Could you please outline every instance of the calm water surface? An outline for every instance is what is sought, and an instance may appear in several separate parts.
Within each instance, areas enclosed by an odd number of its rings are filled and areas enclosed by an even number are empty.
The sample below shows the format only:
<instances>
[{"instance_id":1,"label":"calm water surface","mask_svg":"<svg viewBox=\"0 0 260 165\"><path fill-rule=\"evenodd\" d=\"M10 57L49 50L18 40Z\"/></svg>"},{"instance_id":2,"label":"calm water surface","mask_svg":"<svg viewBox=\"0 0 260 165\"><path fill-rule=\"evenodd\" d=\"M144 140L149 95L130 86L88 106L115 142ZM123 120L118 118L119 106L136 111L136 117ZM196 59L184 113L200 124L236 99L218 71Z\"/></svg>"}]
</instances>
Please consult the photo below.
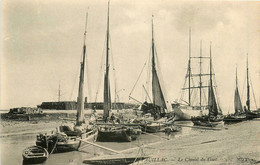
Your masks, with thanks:
<instances>
[{"instance_id":1,"label":"calm water surface","mask_svg":"<svg viewBox=\"0 0 260 165\"><path fill-rule=\"evenodd\" d=\"M22 150L29 146L35 145L36 137L35 133L34 135L30 134L31 135L24 135L5 137L0 138L1 140L1 164L6 165L17 165L22 164ZM78 151L64 153L52 154L44 164L47 165L82 165L82 161L85 159L100 155L113 154L110 152L85 143L81 145L80 152ZM142 134L136 141L130 142L119 142L121 143L113 142L96 142L97 144L119 151L139 146L143 144L145 145L151 143L157 142L165 139L148 135ZM180 138L187 135L199 133L200 130L189 128L184 126L181 131L177 133L173 133L170 138ZM163 132L154 134L155 135L163 137L167 137ZM178 123L192 126L192 122L180 122Z\"/></svg>"}]
</instances>

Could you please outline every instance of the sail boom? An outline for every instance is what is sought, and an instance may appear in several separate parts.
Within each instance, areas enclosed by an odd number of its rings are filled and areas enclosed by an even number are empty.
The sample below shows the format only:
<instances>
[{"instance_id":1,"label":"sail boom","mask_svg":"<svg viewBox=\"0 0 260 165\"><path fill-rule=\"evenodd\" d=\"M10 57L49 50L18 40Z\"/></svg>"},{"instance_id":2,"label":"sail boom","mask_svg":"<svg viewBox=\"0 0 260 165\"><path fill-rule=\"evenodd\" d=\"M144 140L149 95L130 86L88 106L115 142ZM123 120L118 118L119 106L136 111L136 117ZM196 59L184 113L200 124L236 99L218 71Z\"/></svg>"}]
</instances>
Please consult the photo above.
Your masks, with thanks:
<instances>
[{"instance_id":1,"label":"sail boom","mask_svg":"<svg viewBox=\"0 0 260 165\"><path fill-rule=\"evenodd\" d=\"M192 77L201 76L205 76L216 75L214 74L191 74L190 76ZM186 75L186 77L190 77L188 76L190 75Z\"/></svg>"},{"instance_id":2,"label":"sail boom","mask_svg":"<svg viewBox=\"0 0 260 165\"><path fill-rule=\"evenodd\" d=\"M211 86L196 86L194 87L189 87L192 88L207 88ZM188 89L190 88L181 88L184 90ZM218 86L214 86L212 87L216 87Z\"/></svg>"}]
</instances>

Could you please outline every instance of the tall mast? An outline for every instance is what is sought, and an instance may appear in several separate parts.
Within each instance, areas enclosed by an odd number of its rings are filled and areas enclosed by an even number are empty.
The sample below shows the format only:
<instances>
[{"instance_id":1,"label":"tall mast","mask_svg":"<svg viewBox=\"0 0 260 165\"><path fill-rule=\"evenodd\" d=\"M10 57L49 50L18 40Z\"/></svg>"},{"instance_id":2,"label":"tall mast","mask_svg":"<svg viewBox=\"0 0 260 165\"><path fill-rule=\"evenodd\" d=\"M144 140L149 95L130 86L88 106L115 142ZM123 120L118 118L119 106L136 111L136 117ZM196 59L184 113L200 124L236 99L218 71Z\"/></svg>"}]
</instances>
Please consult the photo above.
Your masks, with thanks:
<instances>
[{"instance_id":1,"label":"tall mast","mask_svg":"<svg viewBox=\"0 0 260 165\"><path fill-rule=\"evenodd\" d=\"M109 112L111 108L111 100L110 91L109 74L109 48L110 50L109 45L109 6L110 2L108 0L108 6L107 23L107 28L106 45L106 71L104 81L104 110L103 117L105 120L108 116L109 118Z\"/></svg>"},{"instance_id":2,"label":"tall mast","mask_svg":"<svg viewBox=\"0 0 260 165\"><path fill-rule=\"evenodd\" d=\"M247 99L246 104L248 108L248 111L250 111L250 91L249 78L249 74L248 61L248 53L247 56Z\"/></svg>"},{"instance_id":3,"label":"tall mast","mask_svg":"<svg viewBox=\"0 0 260 165\"><path fill-rule=\"evenodd\" d=\"M237 73L237 66L236 68L236 88L238 88L238 84Z\"/></svg>"},{"instance_id":4,"label":"tall mast","mask_svg":"<svg viewBox=\"0 0 260 165\"><path fill-rule=\"evenodd\" d=\"M60 102L61 94L60 86L60 82L59 80L59 84L58 97L58 102Z\"/></svg>"},{"instance_id":5,"label":"tall mast","mask_svg":"<svg viewBox=\"0 0 260 165\"><path fill-rule=\"evenodd\" d=\"M84 78L85 64L86 48L86 41L87 25L87 21L88 13L86 13L86 21L84 35L83 53L83 57L82 59L80 73L79 88L77 102L77 118L76 125L79 126L83 123L84 123L85 118L84 115L84 91L83 93L84 85Z\"/></svg>"},{"instance_id":6,"label":"tall mast","mask_svg":"<svg viewBox=\"0 0 260 165\"><path fill-rule=\"evenodd\" d=\"M210 80L209 84L210 82L209 87L209 95L208 98L209 96L208 101L209 106L208 104L209 108L209 115L211 115L213 108L213 96L212 95L213 91L211 90L213 90L212 85L212 64L211 49L211 41L210 44Z\"/></svg>"},{"instance_id":7,"label":"tall mast","mask_svg":"<svg viewBox=\"0 0 260 165\"><path fill-rule=\"evenodd\" d=\"M188 68L188 80L189 88L188 86L189 94L189 102L188 102L190 106L191 104L191 87L190 89L191 85L191 27L189 30L189 53Z\"/></svg>"},{"instance_id":8,"label":"tall mast","mask_svg":"<svg viewBox=\"0 0 260 165\"><path fill-rule=\"evenodd\" d=\"M152 73L156 72L155 69L155 58L154 55L155 57L154 53L155 55L154 44L154 37L153 22L153 14L152 17ZM155 100L153 97L153 104L155 104Z\"/></svg>"},{"instance_id":9,"label":"tall mast","mask_svg":"<svg viewBox=\"0 0 260 165\"><path fill-rule=\"evenodd\" d=\"M211 41L210 44L210 86L212 90L212 62L211 49Z\"/></svg>"},{"instance_id":10,"label":"tall mast","mask_svg":"<svg viewBox=\"0 0 260 165\"><path fill-rule=\"evenodd\" d=\"M200 46L200 63L199 61L200 65L200 69L199 80L199 87L200 99L200 103L199 101L200 104L200 108L201 106L202 92L202 74L201 76L202 72L201 74L202 70L202 41L201 39Z\"/></svg>"}]
</instances>

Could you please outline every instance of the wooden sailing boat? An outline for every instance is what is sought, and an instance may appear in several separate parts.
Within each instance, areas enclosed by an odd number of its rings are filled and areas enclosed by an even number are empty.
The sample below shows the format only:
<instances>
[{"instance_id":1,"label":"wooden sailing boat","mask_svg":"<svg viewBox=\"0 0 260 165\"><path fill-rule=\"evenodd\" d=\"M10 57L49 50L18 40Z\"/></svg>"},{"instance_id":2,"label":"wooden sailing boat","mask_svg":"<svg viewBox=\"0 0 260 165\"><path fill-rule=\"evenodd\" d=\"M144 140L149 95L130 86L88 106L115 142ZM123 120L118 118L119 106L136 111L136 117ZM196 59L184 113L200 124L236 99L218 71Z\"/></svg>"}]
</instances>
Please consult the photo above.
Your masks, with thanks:
<instances>
[{"instance_id":1,"label":"wooden sailing boat","mask_svg":"<svg viewBox=\"0 0 260 165\"><path fill-rule=\"evenodd\" d=\"M222 112L218 105L217 104L214 90L212 76L213 75L212 70L212 65L211 48L211 43L210 46L210 77L208 89L208 107L209 111L208 116L196 117L195 117L191 119L194 124L195 125L211 127L214 127L219 125L223 125Z\"/></svg>"},{"instance_id":2,"label":"wooden sailing boat","mask_svg":"<svg viewBox=\"0 0 260 165\"><path fill-rule=\"evenodd\" d=\"M153 133L157 132L164 127L168 125L171 125L172 123L173 115L172 107L171 106L168 99L162 82L162 78L160 74L159 69L158 63L156 63L156 59L155 58L157 54L155 46L154 38L153 19L152 20L152 52L151 63L152 85L152 99L154 100L151 100L147 91L145 87L143 86L144 89L151 103L149 103L145 101L142 105L141 110L143 113L143 115L147 114L151 114L152 118L148 118L136 119L136 121L134 122L141 124L142 128L142 130L149 133ZM131 98L136 101L138 101L132 97L131 96L131 92L129 98ZM166 116L169 118L171 119L167 119Z\"/></svg>"},{"instance_id":3,"label":"wooden sailing boat","mask_svg":"<svg viewBox=\"0 0 260 165\"><path fill-rule=\"evenodd\" d=\"M234 107L235 113L233 114L228 114L228 115L224 117L223 121L226 123L232 123L241 122L245 120L246 120L246 118L245 111L243 109L240 96L238 88L237 69L236 68L236 83L234 99Z\"/></svg>"},{"instance_id":4,"label":"wooden sailing boat","mask_svg":"<svg viewBox=\"0 0 260 165\"><path fill-rule=\"evenodd\" d=\"M81 143L81 139L83 139L89 141L95 141L97 136L98 131L95 127L89 126L86 122L85 124L84 107L84 95L83 91L84 87L84 78L86 55L86 36L87 20L86 18L86 23L84 35L83 54L82 63L81 61L80 67L80 71L79 86L77 102L77 116L76 123L74 128L72 128L66 125L62 125L57 128L57 132L55 134L51 135L44 135L40 134L37 138L36 144L43 147L48 149L49 151L54 149L54 152L65 152L77 150L79 149Z\"/></svg>"},{"instance_id":5,"label":"wooden sailing boat","mask_svg":"<svg viewBox=\"0 0 260 165\"><path fill-rule=\"evenodd\" d=\"M141 130L139 127L127 126L118 125L112 124L114 125L108 124L109 120L111 108L111 95L110 88L109 71L110 67L109 60L109 51L110 47L109 40L110 35L109 32L109 1L108 3L108 10L107 23L106 44L106 69L104 77L104 110L103 115L104 123L100 124L98 127L98 136L97 140L100 141L127 141L129 142L133 140L136 140L139 135L141 134ZM112 114L111 118L114 118L114 115ZM115 119L112 120L113 124Z\"/></svg>"},{"instance_id":6,"label":"wooden sailing boat","mask_svg":"<svg viewBox=\"0 0 260 165\"><path fill-rule=\"evenodd\" d=\"M250 86L249 73L248 58L248 54L247 57L247 71L246 73L247 77L246 75L247 79L247 96L246 105L244 109L246 114L247 119L251 119L258 118L260 117L260 111L258 110L259 111L255 110L256 111L251 110L250 97Z\"/></svg>"},{"instance_id":7,"label":"wooden sailing boat","mask_svg":"<svg viewBox=\"0 0 260 165\"><path fill-rule=\"evenodd\" d=\"M185 77L185 86L187 79L188 81L188 87L186 87L182 88L182 96L188 89L188 100L181 98L181 101L175 104L174 109L175 115L175 120L190 120L192 116L193 117L196 117L208 114L208 110L206 109L207 105L203 105L202 98L203 93L203 89L207 87L208 86L203 86L202 77L208 76L210 74L203 74L202 71L202 60L206 60L210 58L206 57L202 57L202 42L201 40L200 47L200 55L199 57L191 56L191 29L189 29L189 58L188 62L187 73ZM199 73L197 74L193 74L191 68L192 60L199 60ZM199 90L199 99L195 98L199 103L197 104L193 103L192 99L191 98L195 96L191 94L195 94L197 89ZM192 86L193 79L192 78L194 77L199 77L199 81L198 85L193 84L195 85ZM184 104L180 103L184 101Z\"/></svg>"}]
</instances>

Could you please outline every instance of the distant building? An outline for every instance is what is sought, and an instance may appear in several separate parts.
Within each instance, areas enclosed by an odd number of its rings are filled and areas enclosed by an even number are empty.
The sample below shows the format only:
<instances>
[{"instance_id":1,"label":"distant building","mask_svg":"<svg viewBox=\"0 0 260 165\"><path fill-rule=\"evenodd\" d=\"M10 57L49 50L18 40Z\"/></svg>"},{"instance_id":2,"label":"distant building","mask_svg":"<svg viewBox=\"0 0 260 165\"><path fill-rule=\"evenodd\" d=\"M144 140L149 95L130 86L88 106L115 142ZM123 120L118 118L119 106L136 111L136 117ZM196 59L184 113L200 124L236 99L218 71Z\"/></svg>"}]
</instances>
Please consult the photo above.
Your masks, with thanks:
<instances>
[{"instance_id":1,"label":"distant building","mask_svg":"<svg viewBox=\"0 0 260 165\"><path fill-rule=\"evenodd\" d=\"M63 101L59 102L42 102L42 104L38 106L39 108L44 109L49 109L64 110L73 110L77 109L77 102L75 101Z\"/></svg>"},{"instance_id":2,"label":"distant building","mask_svg":"<svg viewBox=\"0 0 260 165\"><path fill-rule=\"evenodd\" d=\"M65 110L76 110L77 108L77 102L75 101L63 101L59 102L42 102L42 104L38 106L39 108L44 109L48 109ZM113 108L111 109L128 109L137 107L137 105L135 104L119 102L115 103L112 103L111 107ZM84 108L87 109L103 109L103 102L97 102L87 103L85 102ZM87 101L86 99L85 101Z\"/></svg>"},{"instance_id":3,"label":"distant building","mask_svg":"<svg viewBox=\"0 0 260 165\"><path fill-rule=\"evenodd\" d=\"M41 109L39 108L25 107L20 107L18 108L11 108L9 112L11 114L41 114L43 113Z\"/></svg>"}]
</instances>

